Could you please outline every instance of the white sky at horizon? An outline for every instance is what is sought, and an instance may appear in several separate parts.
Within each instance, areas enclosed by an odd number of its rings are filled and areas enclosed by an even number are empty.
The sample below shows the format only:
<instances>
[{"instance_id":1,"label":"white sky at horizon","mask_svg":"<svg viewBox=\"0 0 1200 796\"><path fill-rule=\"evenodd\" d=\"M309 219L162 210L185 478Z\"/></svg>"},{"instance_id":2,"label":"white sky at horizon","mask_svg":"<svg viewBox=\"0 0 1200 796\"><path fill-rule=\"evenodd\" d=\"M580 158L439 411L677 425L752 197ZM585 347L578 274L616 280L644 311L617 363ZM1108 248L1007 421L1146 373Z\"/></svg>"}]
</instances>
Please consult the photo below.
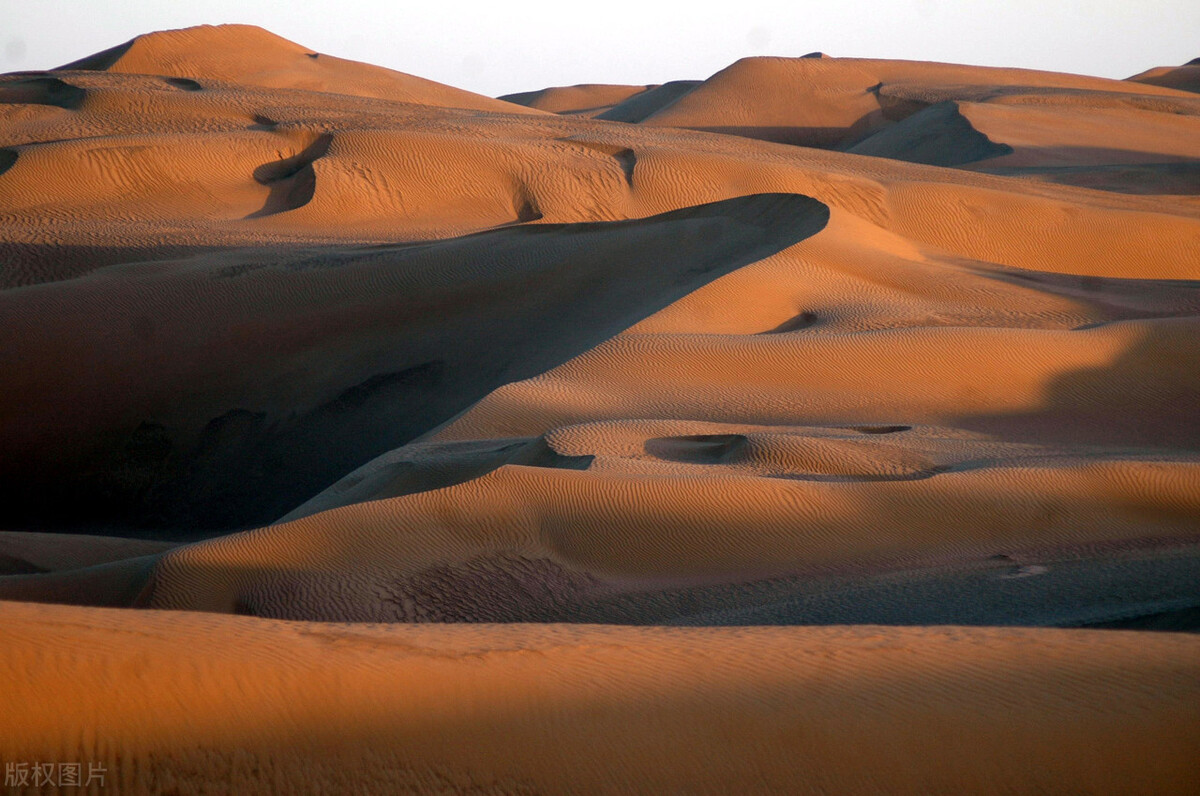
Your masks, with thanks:
<instances>
[{"instance_id":1,"label":"white sky at horizon","mask_svg":"<svg viewBox=\"0 0 1200 796\"><path fill-rule=\"evenodd\" d=\"M0 30L0 71L48 69L155 30L228 22L256 24L319 52L387 67L492 96L558 85L585 83L658 83L676 79L703 79L741 57L752 55L798 56L817 49L834 56L893 58L1032 68L1122 78L1155 66L1180 64L1200 55L1200 2L1193 0L975 0L731 0L719 14L711 6L613 0L591 4L540 1L523 3L431 2L412 4L370 0L266 2L259 0L211 0L193 4L157 0L3 0L5 27Z\"/></svg>"}]
</instances>

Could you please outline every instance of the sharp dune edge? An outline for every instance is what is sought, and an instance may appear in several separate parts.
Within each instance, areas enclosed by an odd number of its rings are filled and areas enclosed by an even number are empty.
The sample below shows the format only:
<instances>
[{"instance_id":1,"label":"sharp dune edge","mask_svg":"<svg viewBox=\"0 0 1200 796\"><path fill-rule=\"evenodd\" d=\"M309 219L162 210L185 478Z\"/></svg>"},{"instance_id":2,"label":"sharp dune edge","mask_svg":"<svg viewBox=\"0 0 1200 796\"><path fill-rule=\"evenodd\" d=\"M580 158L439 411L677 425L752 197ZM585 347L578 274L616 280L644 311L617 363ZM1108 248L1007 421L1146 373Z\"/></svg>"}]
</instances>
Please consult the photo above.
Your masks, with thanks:
<instances>
[{"instance_id":1,"label":"sharp dune edge","mask_svg":"<svg viewBox=\"0 0 1200 796\"><path fill-rule=\"evenodd\" d=\"M0 761L103 763L107 789L123 792L409 792L1200 793L1200 107L1193 65L1153 69L1124 81L1011 69L825 57L743 59L705 80L545 88L495 99L311 50L249 25L153 33L47 72L0 75L0 683Z\"/></svg>"}]
</instances>

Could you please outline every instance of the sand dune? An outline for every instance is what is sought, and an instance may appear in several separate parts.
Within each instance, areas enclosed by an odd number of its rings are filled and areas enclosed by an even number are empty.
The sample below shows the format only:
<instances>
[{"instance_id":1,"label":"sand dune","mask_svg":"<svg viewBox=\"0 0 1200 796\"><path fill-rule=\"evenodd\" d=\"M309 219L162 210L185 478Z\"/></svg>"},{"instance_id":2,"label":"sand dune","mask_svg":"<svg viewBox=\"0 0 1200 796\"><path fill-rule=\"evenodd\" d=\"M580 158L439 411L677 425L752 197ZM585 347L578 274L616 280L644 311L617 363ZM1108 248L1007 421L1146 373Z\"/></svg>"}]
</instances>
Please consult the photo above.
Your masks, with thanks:
<instances>
[{"instance_id":1,"label":"sand dune","mask_svg":"<svg viewBox=\"0 0 1200 796\"><path fill-rule=\"evenodd\" d=\"M6 574L27 574L78 569L158 553L173 546L167 542L104 536L70 535L8 531L0 534L0 566Z\"/></svg>"},{"instance_id":2,"label":"sand dune","mask_svg":"<svg viewBox=\"0 0 1200 796\"><path fill-rule=\"evenodd\" d=\"M428 105L519 113L520 107L421 78L370 65L318 53L252 25L218 25L151 33L60 67L56 71L88 70L165 76L167 84L185 91L203 91L206 79L276 89L290 89L361 96Z\"/></svg>"},{"instance_id":3,"label":"sand dune","mask_svg":"<svg viewBox=\"0 0 1200 796\"><path fill-rule=\"evenodd\" d=\"M1156 67L1127 79L1131 81L1196 93L1200 93L1200 59L1194 59L1183 66L1177 67Z\"/></svg>"},{"instance_id":4,"label":"sand dune","mask_svg":"<svg viewBox=\"0 0 1200 796\"><path fill-rule=\"evenodd\" d=\"M63 754L107 765L107 785L129 792L271 789L292 792L578 792L916 793L1069 791L1139 793L1188 792L1195 780L1198 738L1179 732L1200 720L1196 636L1089 631L845 628L661 628L538 626L361 626L281 623L245 618L157 612L142 614L45 606L11 606L1 627L0 676L18 691L0 704L4 725L24 728L20 735L0 734L0 753L7 759L54 759Z\"/></svg>"},{"instance_id":5,"label":"sand dune","mask_svg":"<svg viewBox=\"0 0 1200 796\"><path fill-rule=\"evenodd\" d=\"M1039 105L946 102L938 103L868 137L847 150L859 154L895 158L934 165L966 167L996 174L1032 177L1105 190L1151 194L1195 194L1200 188L1196 164L1200 157L1200 104L1170 113L1125 107L1083 106L1049 108Z\"/></svg>"},{"instance_id":6,"label":"sand dune","mask_svg":"<svg viewBox=\"0 0 1200 796\"><path fill-rule=\"evenodd\" d=\"M1031 71L908 62L821 58L748 58L703 81L679 81L636 94L594 116L601 119L712 131L802 146L845 149L851 152L941 166L959 166L1119 192L1193 194L1200 180L1195 168L1199 102L1183 94L1158 91L1158 87L1189 90L1187 67L1149 71L1126 82ZM572 103L534 105L555 112L574 112ZM570 89L548 89L528 96L557 95Z\"/></svg>"},{"instance_id":7,"label":"sand dune","mask_svg":"<svg viewBox=\"0 0 1200 796\"><path fill-rule=\"evenodd\" d=\"M1026 460L945 464L942 457L858 447L859 467L842 460L820 467L805 461L855 446L798 434L790 440L797 460L714 473L706 460L681 468L671 459L700 454L719 462L708 435L688 434L648 440L659 456L629 466L578 448L560 457L597 456L589 470L511 463L453 487L345 507L264 529L172 550L157 561L142 599L151 606L250 613L281 618L370 621L641 621L664 618L655 604L682 586L727 586L750 592L762 581L859 568L869 572L923 565L929 561L976 561L999 555L1021 555L1027 548L1173 540L1193 532L1198 476L1195 463L1163 457L1131 459L1092 449L1072 457L1035 450ZM974 517L965 528L959 517Z\"/></svg>"},{"instance_id":8,"label":"sand dune","mask_svg":"<svg viewBox=\"0 0 1200 796\"><path fill-rule=\"evenodd\" d=\"M704 81L556 87L495 99L315 52L248 25L152 33L52 71L0 75L0 638L2 759L104 761L123 791L834 792L1186 792L1197 779L1199 655L1194 635L1112 630L1196 631L1200 619L1200 99L1186 91L1190 65L1120 81L1013 69L825 57L744 59Z\"/></svg>"},{"instance_id":9,"label":"sand dune","mask_svg":"<svg viewBox=\"0 0 1200 796\"><path fill-rule=\"evenodd\" d=\"M609 110L634 96L644 94L658 87L602 84L585 84L573 86L551 88L502 96L501 100L554 113L590 118Z\"/></svg>"},{"instance_id":10,"label":"sand dune","mask_svg":"<svg viewBox=\"0 0 1200 796\"><path fill-rule=\"evenodd\" d=\"M769 255L821 230L829 214L824 204L790 193L741 198L634 221L505 229L427 246L388 246L237 250L151 264L113 265L84 277L0 293L8 388L0 402L8 484L4 501L28 523L69 521L79 505L66 497L88 495L83 516L118 523L227 528L269 522L357 464L426 431L500 386L565 362L714 277ZM21 361L48 359L81 376L65 381L59 373L20 368ZM126 310L129 322L114 323L112 312ZM236 360L207 353L237 350Z\"/></svg>"},{"instance_id":11,"label":"sand dune","mask_svg":"<svg viewBox=\"0 0 1200 796\"><path fill-rule=\"evenodd\" d=\"M1169 92L1145 86L1132 86L1128 82L1033 71L912 62L832 58L759 58L745 58L712 76L687 95L645 120L647 124L705 129L809 146L829 146L844 142L926 107L941 93L941 99L963 98L980 89L1003 96L1093 92L1170 96Z\"/></svg>"}]
</instances>

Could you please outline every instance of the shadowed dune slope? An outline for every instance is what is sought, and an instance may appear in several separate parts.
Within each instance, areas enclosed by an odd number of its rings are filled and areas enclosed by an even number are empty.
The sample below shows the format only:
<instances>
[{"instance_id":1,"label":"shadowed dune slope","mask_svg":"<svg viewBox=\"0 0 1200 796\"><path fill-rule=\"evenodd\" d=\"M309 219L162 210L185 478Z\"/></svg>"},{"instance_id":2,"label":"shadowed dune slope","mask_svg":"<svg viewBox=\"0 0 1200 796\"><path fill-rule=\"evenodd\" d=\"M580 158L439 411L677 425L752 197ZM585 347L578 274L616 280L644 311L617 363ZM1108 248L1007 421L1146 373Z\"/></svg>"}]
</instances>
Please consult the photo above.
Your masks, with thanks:
<instances>
[{"instance_id":1,"label":"shadowed dune slope","mask_svg":"<svg viewBox=\"0 0 1200 796\"><path fill-rule=\"evenodd\" d=\"M598 115L599 119L632 123L638 123L686 95L700 85L703 81L672 81L661 85L653 87L644 92L632 96Z\"/></svg>"},{"instance_id":2,"label":"shadowed dune slope","mask_svg":"<svg viewBox=\"0 0 1200 796\"><path fill-rule=\"evenodd\" d=\"M0 671L10 695L0 703L0 719L21 733L0 734L0 753L7 759L83 759L107 766L107 786L130 792L270 789L291 792L569 792L824 793L1187 792L1194 782L1200 738L1182 731L1200 722L1199 637L1121 632L936 628L646 628L538 626L359 626L266 622L252 618L5 604Z\"/></svg>"},{"instance_id":3,"label":"shadowed dune slope","mask_svg":"<svg viewBox=\"0 0 1200 796\"><path fill-rule=\"evenodd\" d=\"M1129 81L1158 86L1196 93L1200 93L1200 59L1194 59L1187 64L1177 67L1156 67L1129 78Z\"/></svg>"},{"instance_id":4,"label":"shadowed dune slope","mask_svg":"<svg viewBox=\"0 0 1200 796\"><path fill-rule=\"evenodd\" d=\"M1143 92L1169 96L1173 93L1156 87L1134 86L1127 82L1028 70L869 59L756 57L743 59L716 74L682 98L645 120L646 124L715 130L809 146L831 146L905 116L931 104L932 95L950 93L942 99L966 99L971 92L981 90L1000 95L1101 92L1133 95Z\"/></svg>"},{"instance_id":5,"label":"shadowed dune slope","mask_svg":"<svg viewBox=\"0 0 1200 796\"><path fill-rule=\"evenodd\" d=\"M640 122L701 85L703 81L681 80L658 85L636 86L610 85L581 85L566 87L552 87L541 90L503 96L500 99L559 114L632 123Z\"/></svg>"},{"instance_id":6,"label":"shadowed dune slope","mask_svg":"<svg viewBox=\"0 0 1200 796\"><path fill-rule=\"evenodd\" d=\"M41 573L77 569L159 553L173 545L166 542L105 536L69 535L7 531L0 533L0 569L4 575Z\"/></svg>"},{"instance_id":7,"label":"shadowed dune slope","mask_svg":"<svg viewBox=\"0 0 1200 796\"><path fill-rule=\"evenodd\" d=\"M943 102L921 111L869 137L847 150L856 154L898 159L941 166L957 166L991 158L999 158L1013 153L1013 148L1009 145L991 140L985 133L976 128L963 113L958 103Z\"/></svg>"},{"instance_id":8,"label":"shadowed dune slope","mask_svg":"<svg viewBox=\"0 0 1200 796\"><path fill-rule=\"evenodd\" d=\"M574 86L552 87L540 90L507 95L498 98L504 101L554 113L590 118L611 109L632 97L646 93L656 87L603 84L584 84Z\"/></svg>"},{"instance_id":9,"label":"shadowed dune slope","mask_svg":"<svg viewBox=\"0 0 1200 796\"><path fill-rule=\"evenodd\" d=\"M846 149L853 152L943 166L960 166L996 159L981 168L1029 178L1127 193L1194 194L1198 192L1196 119L1200 117L1200 102L1185 93L1190 66L1150 72L1122 81L1032 71L911 62L804 57L743 59L704 81L677 81L636 93L610 107L583 98L582 87L549 89L520 96L549 111L573 113L584 107L598 119L703 130L803 146Z\"/></svg>"},{"instance_id":10,"label":"shadowed dune slope","mask_svg":"<svg viewBox=\"0 0 1200 796\"><path fill-rule=\"evenodd\" d=\"M1008 175L1018 175L1123 192L1200 194L1200 103L1186 113L1165 113L1131 108L1075 107L1057 108L1040 105L946 102L934 105L880 131L849 148L848 152L946 166L957 166Z\"/></svg>"},{"instance_id":11,"label":"shadowed dune slope","mask_svg":"<svg viewBox=\"0 0 1200 796\"><path fill-rule=\"evenodd\" d=\"M809 197L779 194L743 197L635 221L511 228L429 245L238 250L171 262L111 267L85 277L0 293L8 389L0 401L0 444L6 452L4 500L9 523L70 522L211 528L254 525L274 519L356 466L440 423L499 385L536 374L577 355L707 282L819 232L829 209ZM61 371L21 368L21 362L53 361Z\"/></svg>"},{"instance_id":12,"label":"shadowed dune slope","mask_svg":"<svg viewBox=\"0 0 1200 796\"><path fill-rule=\"evenodd\" d=\"M642 99L637 96L598 117L700 129L807 146L847 148L854 152L954 167L997 156L1004 161L988 165L1006 169L1007 174L1130 193L1195 193L1198 182L1192 170L1181 173L1180 161L1196 162L1195 135L1178 116L1198 117L1200 105L1185 95L1157 91L1157 87L1186 88L1181 81L1140 80L1153 94L1135 94L1127 82L1018 70L856 59L758 59L742 60L648 114L621 114L621 109Z\"/></svg>"}]
</instances>

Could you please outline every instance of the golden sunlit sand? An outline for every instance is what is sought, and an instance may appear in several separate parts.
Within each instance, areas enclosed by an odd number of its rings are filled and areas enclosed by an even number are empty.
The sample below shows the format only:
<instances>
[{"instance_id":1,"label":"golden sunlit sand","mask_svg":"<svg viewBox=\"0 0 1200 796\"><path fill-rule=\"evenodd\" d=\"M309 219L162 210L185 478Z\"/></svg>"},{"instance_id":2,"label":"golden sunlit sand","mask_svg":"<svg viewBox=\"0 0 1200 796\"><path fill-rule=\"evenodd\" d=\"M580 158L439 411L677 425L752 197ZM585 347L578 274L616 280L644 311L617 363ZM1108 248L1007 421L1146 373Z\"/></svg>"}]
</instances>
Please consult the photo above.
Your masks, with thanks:
<instances>
[{"instance_id":1,"label":"golden sunlit sand","mask_svg":"<svg viewBox=\"0 0 1200 796\"><path fill-rule=\"evenodd\" d=\"M0 681L0 761L91 761L120 792L774 792L825 793L1200 792L1200 326L1200 109L1195 64L1150 70L1127 80L933 63L815 57L743 59L703 81L550 87L495 99L314 50L241 24L148 34L52 71L0 75Z\"/></svg>"}]
</instances>

